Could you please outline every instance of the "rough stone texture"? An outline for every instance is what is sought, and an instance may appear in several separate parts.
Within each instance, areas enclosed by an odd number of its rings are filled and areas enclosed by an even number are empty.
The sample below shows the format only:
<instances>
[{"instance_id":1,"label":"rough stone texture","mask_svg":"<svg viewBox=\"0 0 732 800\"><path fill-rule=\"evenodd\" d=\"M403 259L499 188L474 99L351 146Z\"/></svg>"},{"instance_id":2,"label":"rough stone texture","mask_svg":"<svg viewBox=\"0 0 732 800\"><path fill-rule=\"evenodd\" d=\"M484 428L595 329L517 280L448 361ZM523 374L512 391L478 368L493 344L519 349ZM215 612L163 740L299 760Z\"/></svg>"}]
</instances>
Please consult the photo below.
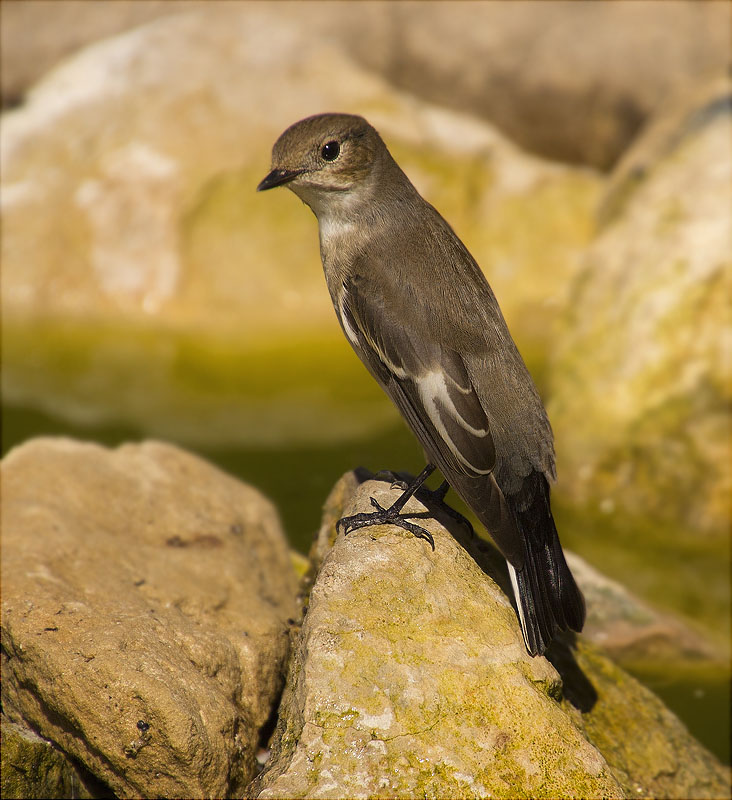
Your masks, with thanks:
<instances>
[{"instance_id":1,"label":"rough stone texture","mask_svg":"<svg viewBox=\"0 0 732 800\"><path fill-rule=\"evenodd\" d=\"M270 6L277 15L297 22L309 37L333 40L393 82L427 100L479 115L496 124L524 146L546 156L606 167L619 156L644 120L674 92L710 72L723 72L729 60L731 19L728 4L716 2L571 3L567 2L477 3L476 2L365 2L345 7L328 2L257 4ZM3 9L3 102L17 101L29 84L76 47L163 14L177 14L205 4L208 28L230 3L150 0L108 3L9 2Z\"/></svg>"},{"instance_id":2,"label":"rough stone texture","mask_svg":"<svg viewBox=\"0 0 732 800\"><path fill-rule=\"evenodd\" d=\"M588 645L556 644L550 661L526 655L513 609L494 577L508 587L494 550L451 522L451 534L435 520L424 522L435 537L436 550L402 530L389 526L373 527L338 537L320 566L290 670L270 760L247 793L260 797L520 797L715 797L726 788L727 773L655 697ZM325 514L356 513L370 509L370 496L386 506L400 494L383 482L365 481L339 511L339 497L345 501L355 481L348 475L331 496ZM316 548L322 557L332 534L323 527ZM414 499L408 508L424 510Z\"/></svg>"},{"instance_id":3,"label":"rough stone texture","mask_svg":"<svg viewBox=\"0 0 732 800\"><path fill-rule=\"evenodd\" d=\"M94 797L93 787L87 788L86 777L82 777L77 769L62 752L49 741L41 738L27 728L7 721L3 714L1 723L2 751L2 771L0 775L0 783L3 798L87 798Z\"/></svg>"},{"instance_id":4,"label":"rough stone texture","mask_svg":"<svg viewBox=\"0 0 732 800\"><path fill-rule=\"evenodd\" d=\"M282 668L288 652L288 618L295 614L296 579L275 509L258 492L173 446L152 442L109 449L64 439L36 439L10 452L2 462L2 698L4 711L13 722L21 719L78 761L119 796L222 797L238 793L254 774L257 739L282 685Z\"/></svg>"},{"instance_id":5,"label":"rough stone texture","mask_svg":"<svg viewBox=\"0 0 732 800\"><path fill-rule=\"evenodd\" d=\"M601 179L588 171L548 164L523 154L486 124L421 102L392 88L384 79L360 66L318 28L310 4L291 6L225 3L215 8L172 15L88 47L61 65L34 89L24 106L4 115L1 136L3 220L2 271L4 394L7 401L41 408L74 420L116 420L136 425L155 435L186 442L319 443L363 436L392 425L396 414L344 343L323 282L315 220L296 198L286 190L259 195L253 190L269 168L272 144L284 128L300 117L324 110L358 111L375 123L414 182L456 228L487 273L524 351L536 361L546 353L547 332L564 302L563 291L592 232ZM328 13L341 14L338 5L327 3Z\"/></svg>"},{"instance_id":6,"label":"rough stone texture","mask_svg":"<svg viewBox=\"0 0 732 800\"><path fill-rule=\"evenodd\" d=\"M576 664L567 662L567 650L557 649L551 659L563 678L565 699L563 707L602 755L628 798L722 798L730 795L730 771L712 754L691 736L679 719L650 691L595 649L580 640L575 654Z\"/></svg>"},{"instance_id":7,"label":"rough stone texture","mask_svg":"<svg viewBox=\"0 0 732 800\"><path fill-rule=\"evenodd\" d=\"M605 225L589 250L583 270L578 276L553 372L553 395L549 410L559 447L560 491L574 503L608 504L623 510L726 539L729 527L729 498L732 491L729 408L732 397L728 350L732 327L729 305L732 267L732 92L728 80L674 112L672 120L659 121L663 136L651 131L628 157L605 205Z\"/></svg>"},{"instance_id":8,"label":"rough stone texture","mask_svg":"<svg viewBox=\"0 0 732 800\"><path fill-rule=\"evenodd\" d=\"M581 637L598 645L619 664L647 665L653 663L664 664L674 670L703 664L723 669L726 661L718 646L682 619L670 613L660 611L642 600L617 581L610 579L592 566L583 558L565 549L567 560L587 602L587 620ZM336 539L335 525L359 484L375 476L367 470L360 468L354 471L346 473L337 481L324 504L322 522L309 553L310 570L304 575L304 592L309 591L325 558L332 548ZM503 561L500 555L488 549L483 556L491 559L493 570L502 573ZM414 477L404 473L403 478L408 481Z\"/></svg>"}]
</instances>

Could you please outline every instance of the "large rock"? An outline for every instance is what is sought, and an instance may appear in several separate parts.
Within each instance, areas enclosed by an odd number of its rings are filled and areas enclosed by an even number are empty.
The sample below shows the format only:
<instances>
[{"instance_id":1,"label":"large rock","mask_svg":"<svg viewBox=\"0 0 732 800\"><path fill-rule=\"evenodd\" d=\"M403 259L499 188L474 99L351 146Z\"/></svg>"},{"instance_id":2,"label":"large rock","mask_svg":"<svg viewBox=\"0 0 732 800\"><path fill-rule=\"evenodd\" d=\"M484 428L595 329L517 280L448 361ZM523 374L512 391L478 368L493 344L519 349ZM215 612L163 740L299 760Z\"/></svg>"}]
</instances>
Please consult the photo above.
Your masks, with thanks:
<instances>
[{"instance_id":1,"label":"large rock","mask_svg":"<svg viewBox=\"0 0 732 800\"><path fill-rule=\"evenodd\" d=\"M224 3L215 7L165 17L89 47L61 65L32 91L25 106L5 114L1 134L3 226L2 271L4 394L6 401L36 407L80 422L118 420L161 436L194 443L320 444L368 434L394 423L395 413L345 344L322 279L315 219L288 191L258 196L253 189L269 168L271 145L286 126L302 116L325 110L360 111L380 129L394 153L418 186L457 228L488 274L529 360L543 362L553 319L563 304L563 292L592 230L592 210L601 182L596 174L543 163L520 152L486 124L419 102L354 62L305 6ZM319 9L341 15L330 2Z\"/></svg>"},{"instance_id":2,"label":"large rock","mask_svg":"<svg viewBox=\"0 0 732 800\"><path fill-rule=\"evenodd\" d=\"M645 121L664 107L675 94L710 76L724 74L730 63L729 31L732 19L729 4L707 2L576 3L569 0L548 3L536 1L517 3L448 2L423 4L392 3L390 17L377 44L367 36L354 37L354 49L364 63L378 68L392 83L428 100L484 117L524 147L549 158L609 168L622 154Z\"/></svg>"},{"instance_id":3,"label":"large rock","mask_svg":"<svg viewBox=\"0 0 732 800\"><path fill-rule=\"evenodd\" d=\"M397 85L431 101L481 116L499 126L522 145L545 156L606 167L618 157L647 117L668 101L670 94L711 72L723 72L729 60L730 13L727 4L707 2L584 3L558 2L484 3L456 2L418 3L371 2L354 5L275 3L273 11L296 22L308 37L334 40ZM9 3L3 13L3 103L20 100L24 90L63 56L84 44L134 26L147 19L206 5L206 28L216 24L216 15L227 12L226 3L151 0L105 4L82 2L37 2Z\"/></svg>"},{"instance_id":4,"label":"large rock","mask_svg":"<svg viewBox=\"0 0 732 800\"><path fill-rule=\"evenodd\" d=\"M603 205L603 225L578 276L552 373L553 391L549 411L558 444L559 498L576 513L587 508L588 522L581 524L588 547L623 548L623 529L631 532L627 546L644 559L638 570L619 566L633 581L661 563L652 594L658 602L675 603L681 610L704 618L728 643L729 585L729 499L732 488L729 409L732 397L727 346L732 329L728 303L732 270L732 95L728 81L714 86L654 126L622 163ZM593 514L606 517L605 530L594 542L588 532Z\"/></svg>"},{"instance_id":5,"label":"large rock","mask_svg":"<svg viewBox=\"0 0 732 800\"><path fill-rule=\"evenodd\" d=\"M0 47L2 99L3 109L22 102L25 92L62 59L86 44L130 28L162 14L169 13L177 3L170 0L137 0L116 2L112 4L90 3L85 0L64 0L63 4L55 0L33 0L33 2L15 2L4 5L0 33Z\"/></svg>"},{"instance_id":6,"label":"large rock","mask_svg":"<svg viewBox=\"0 0 732 800\"><path fill-rule=\"evenodd\" d=\"M296 613L296 580L276 511L260 494L204 462L169 445L152 442L109 450L68 440L39 439L13 450L2 462L2 696L4 713L13 721L24 721L76 761L119 796L222 797L238 794L255 773L258 738L281 688L283 665L288 653L288 627Z\"/></svg>"},{"instance_id":7,"label":"large rock","mask_svg":"<svg viewBox=\"0 0 732 800\"><path fill-rule=\"evenodd\" d=\"M715 797L727 791L728 774L658 700L589 645L557 643L549 659L527 657L513 609L505 593L509 581L494 550L451 521L450 533L432 518L423 522L435 537L435 550L401 529L381 525L338 537L329 551L335 518L371 509L370 496L386 506L400 494L382 482L368 481L359 486L349 475L329 499L326 519L313 555L317 573L281 707L272 757L248 792L259 797L412 797L416 796L505 797ZM413 499L408 507L418 512L424 509Z\"/></svg>"}]
</instances>

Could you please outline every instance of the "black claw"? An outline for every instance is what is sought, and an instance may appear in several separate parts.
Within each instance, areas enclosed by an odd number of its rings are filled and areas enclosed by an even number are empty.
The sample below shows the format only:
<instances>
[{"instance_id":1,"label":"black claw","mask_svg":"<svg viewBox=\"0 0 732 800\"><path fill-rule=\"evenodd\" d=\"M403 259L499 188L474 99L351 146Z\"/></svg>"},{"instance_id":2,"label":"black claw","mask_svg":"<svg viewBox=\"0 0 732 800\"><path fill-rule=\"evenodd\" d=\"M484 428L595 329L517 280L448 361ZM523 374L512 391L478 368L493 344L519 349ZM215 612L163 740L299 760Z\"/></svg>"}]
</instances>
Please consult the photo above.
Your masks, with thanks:
<instances>
[{"instance_id":1,"label":"black claw","mask_svg":"<svg viewBox=\"0 0 732 800\"><path fill-rule=\"evenodd\" d=\"M373 506L378 510L372 513L361 513L340 519L336 524L336 531L342 529L345 536L361 528L384 524L391 524L402 528L413 534L417 538L426 540L434 551L435 546L432 534L425 529L407 520L415 518L428 518L432 516L427 512L419 512L415 514L402 515L397 511L392 510L392 507L384 509L374 498L370 498Z\"/></svg>"},{"instance_id":2,"label":"black claw","mask_svg":"<svg viewBox=\"0 0 732 800\"><path fill-rule=\"evenodd\" d=\"M410 485L406 481L402 480L397 474L390 470L381 470L374 475L374 479L378 480L389 481L391 489L399 489L402 491L406 491Z\"/></svg>"},{"instance_id":3,"label":"black claw","mask_svg":"<svg viewBox=\"0 0 732 800\"><path fill-rule=\"evenodd\" d=\"M344 536L360 528L383 524L393 524L410 532L416 537L426 540L434 551L435 547L434 540L430 532L419 526L406 521L410 519L431 517L431 514L424 512L405 514L400 513L407 501L419 489L436 467L429 463L415 480L389 508L383 508L374 497L369 498L371 505L378 510L371 513L361 513L340 519L336 524L337 533L342 525ZM402 484L394 473L377 473L377 475L386 475L386 479L391 480L395 483Z\"/></svg>"},{"instance_id":4,"label":"black claw","mask_svg":"<svg viewBox=\"0 0 732 800\"><path fill-rule=\"evenodd\" d=\"M371 497L370 496L370 501L372 506L376 508L378 511L382 512L386 511L378 502L375 498Z\"/></svg>"},{"instance_id":5,"label":"black claw","mask_svg":"<svg viewBox=\"0 0 732 800\"><path fill-rule=\"evenodd\" d=\"M471 537L476 536L471 522L443 501L450 486L446 480L433 492L423 486L424 481L434 470L434 466L429 463L416 479L408 487L395 473L385 470L373 476L377 479L390 481L392 487L406 488L401 496L386 510L375 498L370 497L370 505L377 510L370 513L361 513L339 519L336 524L336 532L342 531L346 535L361 528L382 524L393 524L428 542L434 551L435 545L432 533L408 520L431 518L435 515L431 511L400 514L410 496L416 496L429 509L438 509L451 517L467 529Z\"/></svg>"},{"instance_id":6,"label":"black claw","mask_svg":"<svg viewBox=\"0 0 732 800\"><path fill-rule=\"evenodd\" d=\"M425 529L407 522L402 521L394 524L397 524L409 531L417 538L423 539L429 543L433 552L435 549L435 545L433 537L430 532Z\"/></svg>"}]
</instances>

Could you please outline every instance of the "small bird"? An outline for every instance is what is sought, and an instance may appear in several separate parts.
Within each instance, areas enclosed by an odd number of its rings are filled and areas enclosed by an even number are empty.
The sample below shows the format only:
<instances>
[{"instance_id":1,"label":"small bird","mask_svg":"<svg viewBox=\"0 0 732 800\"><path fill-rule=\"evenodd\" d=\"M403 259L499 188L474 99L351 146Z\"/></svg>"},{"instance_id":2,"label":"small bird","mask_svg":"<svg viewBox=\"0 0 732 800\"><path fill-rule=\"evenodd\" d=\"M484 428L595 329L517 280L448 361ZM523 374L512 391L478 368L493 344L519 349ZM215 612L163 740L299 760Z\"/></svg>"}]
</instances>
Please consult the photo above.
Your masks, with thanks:
<instances>
[{"instance_id":1,"label":"small bird","mask_svg":"<svg viewBox=\"0 0 732 800\"><path fill-rule=\"evenodd\" d=\"M272 169L257 187L259 191L285 185L312 209L318 220L321 256L327 285L340 325L357 355L396 406L426 452L429 463L391 507L384 509L372 498L376 511L341 519L345 532L373 524L395 523L435 545L430 534L401 512L407 501L437 467L446 480L436 494L442 497L451 486L482 522L507 561L526 650L532 656L543 653L559 629L581 631L585 616L585 602L567 565L550 508L549 481L555 479L553 438L550 424L536 388L508 330L493 291L471 254L435 208L423 199L390 154L377 131L359 115L329 113L308 117L287 128L273 146Z\"/></svg>"}]
</instances>

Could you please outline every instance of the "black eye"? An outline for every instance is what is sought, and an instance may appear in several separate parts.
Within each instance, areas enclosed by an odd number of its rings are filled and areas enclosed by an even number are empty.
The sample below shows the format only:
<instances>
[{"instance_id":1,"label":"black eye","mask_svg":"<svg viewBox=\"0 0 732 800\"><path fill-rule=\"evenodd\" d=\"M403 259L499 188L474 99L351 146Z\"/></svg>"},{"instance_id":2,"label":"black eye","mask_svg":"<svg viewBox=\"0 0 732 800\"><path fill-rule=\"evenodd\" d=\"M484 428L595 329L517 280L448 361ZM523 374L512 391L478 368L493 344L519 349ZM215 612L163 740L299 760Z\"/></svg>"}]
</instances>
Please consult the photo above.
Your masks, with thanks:
<instances>
[{"instance_id":1,"label":"black eye","mask_svg":"<svg viewBox=\"0 0 732 800\"><path fill-rule=\"evenodd\" d=\"M324 160L329 161L334 161L338 156L340 152L340 144L334 140L324 144L321 150L321 155Z\"/></svg>"}]
</instances>

